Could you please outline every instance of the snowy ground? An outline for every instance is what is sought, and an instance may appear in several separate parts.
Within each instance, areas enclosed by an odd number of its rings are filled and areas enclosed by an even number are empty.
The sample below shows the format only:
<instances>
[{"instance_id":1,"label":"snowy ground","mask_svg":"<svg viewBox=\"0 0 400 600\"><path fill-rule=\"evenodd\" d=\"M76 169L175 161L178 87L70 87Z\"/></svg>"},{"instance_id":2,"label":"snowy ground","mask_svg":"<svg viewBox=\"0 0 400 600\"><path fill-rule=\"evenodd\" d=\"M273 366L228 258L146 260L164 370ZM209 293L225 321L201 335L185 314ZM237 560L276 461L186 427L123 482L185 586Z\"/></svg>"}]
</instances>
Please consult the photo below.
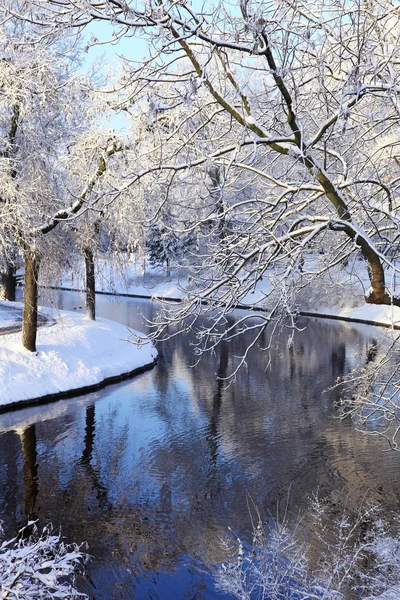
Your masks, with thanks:
<instances>
[{"instance_id":1,"label":"snowy ground","mask_svg":"<svg viewBox=\"0 0 400 600\"><path fill-rule=\"evenodd\" d=\"M369 304L363 304L355 308L343 307L345 308L318 308L308 311L302 311L303 315L319 316L329 318L337 318L357 323L358 322L374 325L380 325L389 328L400 329L400 307Z\"/></svg>"},{"instance_id":2,"label":"snowy ground","mask_svg":"<svg viewBox=\"0 0 400 600\"><path fill-rule=\"evenodd\" d=\"M142 262L136 261L125 261L121 264L102 259L97 259L95 264L96 276L96 291L100 292L120 294L129 294L147 297L155 297L177 299L183 298L188 284L187 275L178 276L174 273L167 277L162 267L154 267L148 264L144 267ZM84 289L85 285L84 272L84 263L79 256L65 271L61 277L54 279L50 273L50 278L55 285L72 289ZM44 276L43 284L47 283L48 279Z\"/></svg>"},{"instance_id":3,"label":"snowy ground","mask_svg":"<svg viewBox=\"0 0 400 600\"><path fill-rule=\"evenodd\" d=\"M108 379L122 375L152 364L157 354L153 345L140 343L140 334L130 332L126 326L104 319L93 321L87 320L83 315L66 312L52 314L55 319L55 324L39 328L37 342L37 353L28 352L21 346L20 332L2 336L0 340L0 406L40 398L45 396L96 385ZM6 302L0 302L0 323L10 324L15 313ZM50 315L49 311L42 309Z\"/></svg>"}]
</instances>

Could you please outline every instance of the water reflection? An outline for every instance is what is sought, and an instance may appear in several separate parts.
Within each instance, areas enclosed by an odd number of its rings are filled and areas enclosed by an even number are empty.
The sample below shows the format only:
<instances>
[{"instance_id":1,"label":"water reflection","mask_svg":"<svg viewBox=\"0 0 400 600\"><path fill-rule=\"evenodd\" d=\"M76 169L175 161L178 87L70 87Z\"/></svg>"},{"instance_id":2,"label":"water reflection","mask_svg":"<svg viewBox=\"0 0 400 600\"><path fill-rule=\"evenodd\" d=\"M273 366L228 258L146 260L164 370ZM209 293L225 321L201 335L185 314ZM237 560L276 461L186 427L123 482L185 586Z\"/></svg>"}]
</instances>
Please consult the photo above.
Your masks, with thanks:
<instances>
[{"instance_id":1,"label":"water reflection","mask_svg":"<svg viewBox=\"0 0 400 600\"><path fill-rule=\"evenodd\" d=\"M340 391L330 388L333 382L361 361L373 360L375 341L356 328L311 319L306 329L295 334L294 346L287 345L287 333L283 330L268 354L255 349L249 356L248 365L229 386L224 378L237 364L246 339L238 339L222 345L193 368L190 339L176 337L160 347L160 360L155 369L135 379L83 397L0 415L0 512L10 535L29 514L62 527L67 540L88 541L93 558L88 581L81 584L95 599L154 598L217 598L211 578L204 565L225 559L220 542L230 525L242 536L248 535L250 524L247 503L249 496L264 515L275 514L278 503L286 504L290 485L289 514L294 517L306 507L308 497L318 486L324 495L346 499L347 505L356 507L367 491L372 499L383 500L390 509L399 509L400 455L381 452L384 446L354 431L351 422L337 420L334 405ZM149 302L111 302L101 297L97 314L106 315L138 329L143 328L141 314L150 319L156 306ZM63 294L60 301L65 309L80 305L76 294Z\"/></svg>"},{"instance_id":2,"label":"water reflection","mask_svg":"<svg viewBox=\"0 0 400 600\"><path fill-rule=\"evenodd\" d=\"M32 424L24 429L21 435L21 441L23 461L23 477L25 497L24 506L24 514L27 521L36 520L35 506L38 493L38 469L36 443L36 425Z\"/></svg>"}]
</instances>

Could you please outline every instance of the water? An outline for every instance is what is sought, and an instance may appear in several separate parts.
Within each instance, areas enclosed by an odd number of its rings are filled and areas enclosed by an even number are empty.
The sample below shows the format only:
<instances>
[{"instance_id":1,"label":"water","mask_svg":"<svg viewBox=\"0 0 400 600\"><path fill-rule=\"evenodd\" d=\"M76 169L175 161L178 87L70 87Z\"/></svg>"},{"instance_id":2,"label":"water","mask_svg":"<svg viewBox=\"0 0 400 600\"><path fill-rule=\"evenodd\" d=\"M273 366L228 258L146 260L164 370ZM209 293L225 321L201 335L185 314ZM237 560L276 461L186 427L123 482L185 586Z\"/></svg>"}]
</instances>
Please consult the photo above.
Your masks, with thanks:
<instances>
[{"instance_id":1,"label":"water","mask_svg":"<svg viewBox=\"0 0 400 600\"><path fill-rule=\"evenodd\" d=\"M285 331L269 355L256 350L229 388L214 376L230 373L245 345L245 338L221 346L214 356L206 356L195 368L188 338L177 337L160 346L160 360L154 369L134 379L85 396L0 415L0 512L8 537L29 517L60 526L67 541L88 541L92 558L88 581L81 586L95 599L137 599L224 598L215 589L209 565L218 565L226 558L221 543L230 525L245 540L251 530L249 503L256 505L264 517L287 510L292 520L306 508L309 496L319 487L321 495L355 508L366 496L374 502L381 502L389 513L399 511L400 454L386 451L384 442L358 433L350 420L339 421L334 403L340 391L329 389L335 380L366 359L377 330L368 327L363 330L333 322L308 319L304 330L296 333L293 348L287 347ZM157 307L152 302L98 297L98 313L143 331L143 315L150 319ZM61 308L72 309L83 305L77 294L63 293L54 299Z\"/></svg>"}]
</instances>

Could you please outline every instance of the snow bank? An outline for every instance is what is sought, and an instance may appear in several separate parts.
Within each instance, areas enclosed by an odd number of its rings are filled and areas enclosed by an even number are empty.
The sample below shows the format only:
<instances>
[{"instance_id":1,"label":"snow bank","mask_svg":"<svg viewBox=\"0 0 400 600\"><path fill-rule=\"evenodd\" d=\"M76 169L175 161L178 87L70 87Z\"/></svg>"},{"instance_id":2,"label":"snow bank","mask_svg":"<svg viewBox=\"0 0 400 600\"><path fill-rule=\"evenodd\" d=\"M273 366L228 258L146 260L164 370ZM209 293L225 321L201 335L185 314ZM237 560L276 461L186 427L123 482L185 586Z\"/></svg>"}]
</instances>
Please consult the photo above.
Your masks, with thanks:
<instances>
[{"instance_id":1,"label":"snow bank","mask_svg":"<svg viewBox=\"0 0 400 600\"><path fill-rule=\"evenodd\" d=\"M356 322L359 321L379 325L383 325L387 327L392 327L400 328L400 307L386 305L364 304L355 308L330 308L316 309L311 312L317 316L322 316L342 318ZM307 315L312 313L307 311L301 311L301 314Z\"/></svg>"},{"instance_id":2,"label":"snow bank","mask_svg":"<svg viewBox=\"0 0 400 600\"><path fill-rule=\"evenodd\" d=\"M157 354L155 349L150 343L142 344L143 337L139 334L129 331L126 326L104 319L93 321L87 320L83 315L61 311L56 317L55 325L38 329L37 346L38 353L28 352L21 346L20 333L0 337L0 406L22 401L32 400L69 391L98 385L110 378L115 378L153 364Z\"/></svg>"},{"instance_id":3,"label":"snow bank","mask_svg":"<svg viewBox=\"0 0 400 600\"><path fill-rule=\"evenodd\" d=\"M343 314L353 319L360 319L372 321L379 324L400 326L400 307L370 304L366 304L364 305L353 309Z\"/></svg>"}]
</instances>

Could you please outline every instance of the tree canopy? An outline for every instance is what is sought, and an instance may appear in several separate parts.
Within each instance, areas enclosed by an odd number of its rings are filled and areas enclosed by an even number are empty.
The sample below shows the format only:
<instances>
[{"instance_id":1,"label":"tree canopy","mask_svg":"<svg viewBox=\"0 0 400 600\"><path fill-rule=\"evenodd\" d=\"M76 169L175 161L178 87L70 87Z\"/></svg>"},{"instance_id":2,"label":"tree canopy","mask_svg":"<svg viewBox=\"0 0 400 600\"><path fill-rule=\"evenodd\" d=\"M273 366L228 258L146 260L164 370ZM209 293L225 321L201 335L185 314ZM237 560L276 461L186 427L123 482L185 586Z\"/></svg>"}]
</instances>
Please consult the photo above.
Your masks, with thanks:
<instances>
[{"instance_id":1,"label":"tree canopy","mask_svg":"<svg viewBox=\"0 0 400 600\"><path fill-rule=\"evenodd\" d=\"M83 35L88 25L108 21L112 39L145 39L149 51L144 57L124 56L119 79L108 86L108 105L129 115L132 123L112 182L112 195L136 204L130 222L155 221L164 213L172 217L175 231L182 235L195 233L198 250L192 265L197 285L179 314L169 313L165 323L197 314L204 301L228 311L246 298L267 273L274 272L270 309L260 328L281 312L295 312L295 275L306 253L315 255L321 246L326 254L323 263L317 260L311 277L304 277L296 287L308 285L338 264L361 254L367 266L372 288L365 291L366 302L382 304L399 303L386 283L387 273L398 271L393 258L398 241L397 193L399 184L397 139L398 99L399 13L394 3L384 0L372 4L347 0L304 3L300 1L208 3L199 10L188 1L170 3L110 0L106 3L59 0L33 0L7 6L9 18L26 22L40 39L51 39L60 32ZM202 340L220 336L218 316Z\"/></svg>"}]
</instances>

